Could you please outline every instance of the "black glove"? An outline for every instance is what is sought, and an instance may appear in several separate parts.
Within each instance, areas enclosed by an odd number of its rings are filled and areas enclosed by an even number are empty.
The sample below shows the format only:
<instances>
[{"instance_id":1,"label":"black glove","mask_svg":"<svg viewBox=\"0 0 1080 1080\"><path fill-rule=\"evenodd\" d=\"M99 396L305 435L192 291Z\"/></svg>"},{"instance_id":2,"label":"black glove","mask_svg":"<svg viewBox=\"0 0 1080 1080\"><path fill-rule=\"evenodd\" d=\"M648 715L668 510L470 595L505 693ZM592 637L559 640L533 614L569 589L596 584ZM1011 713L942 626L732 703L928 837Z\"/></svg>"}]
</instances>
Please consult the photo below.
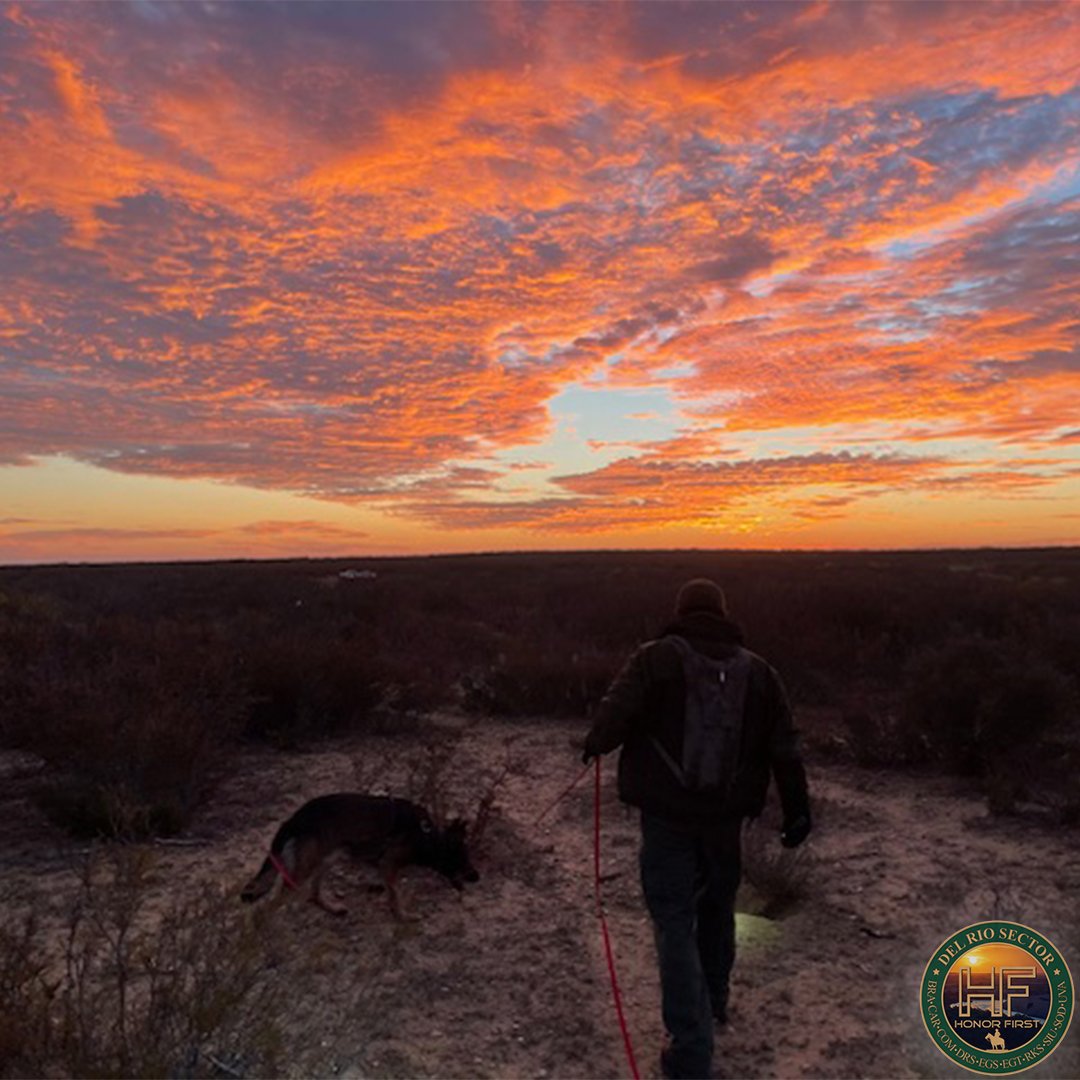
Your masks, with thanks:
<instances>
[{"instance_id":1,"label":"black glove","mask_svg":"<svg viewBox=\"0 0 1080 1080\"><path fill-rule=\"evenodd\" d=\"M806 813L785 821L781 833L781 843L786 848L794 848L800 845L808 836L812 828L810 816Z\"/></svg>"},{"instance_id":2,"label":"black glove","mask_svg":"<svg viewBox=\"0 0 1080 1080\"><path fill-rule=\"evenodd\" d=\"M582 764L587 765L595 758L600 756L600 752L595 748L587 737L585 741L582 756Z\"/></svg>"}]
</instances>

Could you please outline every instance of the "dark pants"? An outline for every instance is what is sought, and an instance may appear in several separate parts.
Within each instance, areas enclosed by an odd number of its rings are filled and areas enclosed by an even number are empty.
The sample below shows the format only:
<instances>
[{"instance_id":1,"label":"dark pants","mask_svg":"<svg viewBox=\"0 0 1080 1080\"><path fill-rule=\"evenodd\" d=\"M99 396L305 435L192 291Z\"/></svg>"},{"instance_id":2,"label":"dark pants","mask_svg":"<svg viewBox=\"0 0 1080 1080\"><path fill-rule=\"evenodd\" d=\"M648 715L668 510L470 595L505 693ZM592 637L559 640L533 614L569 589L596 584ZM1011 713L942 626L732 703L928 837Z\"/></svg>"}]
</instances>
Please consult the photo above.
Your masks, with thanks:
<instances>
[{"instance_id":1,"label":"dark pants","mask_svg":"<svg viewBox=\"0 0 1080 1080\"><path fill-rule=\"evenodd\" d=\"M713 1045L713 1014L726 1011L729 977L735 954L734 902L741 871L741 820L685 825L642 812L641 878L646 903L653 922L660 970L663 1020L671 1041L665 1060L666 1071L675 1076L701 1078L710 1077Z\"/></svg>"}]
</instances>

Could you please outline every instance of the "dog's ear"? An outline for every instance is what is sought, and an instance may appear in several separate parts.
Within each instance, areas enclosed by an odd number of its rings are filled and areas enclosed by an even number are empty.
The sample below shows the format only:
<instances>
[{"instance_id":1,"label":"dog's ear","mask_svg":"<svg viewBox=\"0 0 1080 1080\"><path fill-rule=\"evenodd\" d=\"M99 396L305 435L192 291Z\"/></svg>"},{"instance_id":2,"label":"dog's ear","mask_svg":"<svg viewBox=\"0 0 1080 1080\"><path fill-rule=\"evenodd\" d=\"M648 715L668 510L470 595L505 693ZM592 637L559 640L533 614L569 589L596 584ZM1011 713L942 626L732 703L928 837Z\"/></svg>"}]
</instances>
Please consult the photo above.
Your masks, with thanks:
<instances>
[{"instance_id":1,"label":"dog's ear","mask_svg":"<svg viewBox=\"0 0 1080 1080\"><path fill-rule=\"evenodd\" d=\"M468 829L468 823L463 819L459 817L452 820L445 830L446 834L451 835L459 836L463 838L466 836Z\"/></svg>"}]
</instances>

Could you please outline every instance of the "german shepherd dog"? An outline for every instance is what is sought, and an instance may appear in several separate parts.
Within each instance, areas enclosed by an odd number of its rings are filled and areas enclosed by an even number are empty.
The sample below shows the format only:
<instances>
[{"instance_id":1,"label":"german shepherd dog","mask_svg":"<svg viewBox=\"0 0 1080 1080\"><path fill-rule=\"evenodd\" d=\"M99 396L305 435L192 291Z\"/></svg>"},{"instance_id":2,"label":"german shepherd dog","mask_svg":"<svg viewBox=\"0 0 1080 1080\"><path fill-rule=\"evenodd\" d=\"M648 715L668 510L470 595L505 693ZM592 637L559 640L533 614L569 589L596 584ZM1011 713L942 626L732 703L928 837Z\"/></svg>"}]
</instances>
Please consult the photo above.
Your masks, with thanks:
<instances>
[{"instance_id":1,"label":"german shepherd dog","mask_svg":"<svg viewBox=\"0 0 1080 1080\"><path fill-rule=\"evenodd\" d=\"M269 893L279 875L288 887L297 888L310 878L312 883L311 901L333 914L343 914L346 908L321 896L320 883L323 859L342 848L355 858L378 868L386 885L392 914L399 921L406 921L396 890L397 876L406 865L429 867L445 877L456 890L463 891L463 882L476 882L480 877L470 861L466 846L466 823L458 818L443 829L438 828L427 811L413 802L399 798L351 793L338 793L316 797L303 805L277 829L267 858L240 895L245 902L251 902Z\"/></svg>"}]
</instances>

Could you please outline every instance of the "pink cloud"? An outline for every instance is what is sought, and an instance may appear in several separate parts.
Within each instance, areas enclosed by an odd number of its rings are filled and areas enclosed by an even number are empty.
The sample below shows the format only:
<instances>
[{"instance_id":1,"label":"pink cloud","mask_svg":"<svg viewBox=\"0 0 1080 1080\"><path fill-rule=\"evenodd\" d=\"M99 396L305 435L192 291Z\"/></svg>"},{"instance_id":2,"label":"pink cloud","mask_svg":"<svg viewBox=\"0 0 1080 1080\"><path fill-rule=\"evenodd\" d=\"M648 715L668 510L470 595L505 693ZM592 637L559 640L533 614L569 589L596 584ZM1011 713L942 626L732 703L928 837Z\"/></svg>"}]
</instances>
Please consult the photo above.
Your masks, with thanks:
<instances>
[{"instance_id":1,"label":"pink cloud","mask_svg":"<svg viewBox=\"0 0 1080 1080\"><path fill-rule=\"evenodd\" d=\"M1076 442L1078 329L1075 317L1079 122L1074 5L863 5L434 5L423 21L399 5L10 5L0 10L0 351L0 465L60 454L118 472L216 480L391 509L413 519L529 529L607 531L698 521L752 492L783 491L821 512L846 513L852 485L862 497L922 481L947 467L942 441L976 440L986 453ZM670 397L681 435L647 443L639 431L580 440L580 452L622 449L626 459L501 502L500 482L533 466L499 464L503 453L530 447L551 460L559 391L587 383L608 389L647 388ZM844 455L846 427L874 428L887 440L880 454ZM778 431L801 432L802 445L780 457L751 453L752 441ZM1065 483L1036 464L1017 469L1033 488ZM987 467L987 483L1003 491L1005 470ZM934 438L931 464L914 453Z\"/></svg>"}]
</instances>

